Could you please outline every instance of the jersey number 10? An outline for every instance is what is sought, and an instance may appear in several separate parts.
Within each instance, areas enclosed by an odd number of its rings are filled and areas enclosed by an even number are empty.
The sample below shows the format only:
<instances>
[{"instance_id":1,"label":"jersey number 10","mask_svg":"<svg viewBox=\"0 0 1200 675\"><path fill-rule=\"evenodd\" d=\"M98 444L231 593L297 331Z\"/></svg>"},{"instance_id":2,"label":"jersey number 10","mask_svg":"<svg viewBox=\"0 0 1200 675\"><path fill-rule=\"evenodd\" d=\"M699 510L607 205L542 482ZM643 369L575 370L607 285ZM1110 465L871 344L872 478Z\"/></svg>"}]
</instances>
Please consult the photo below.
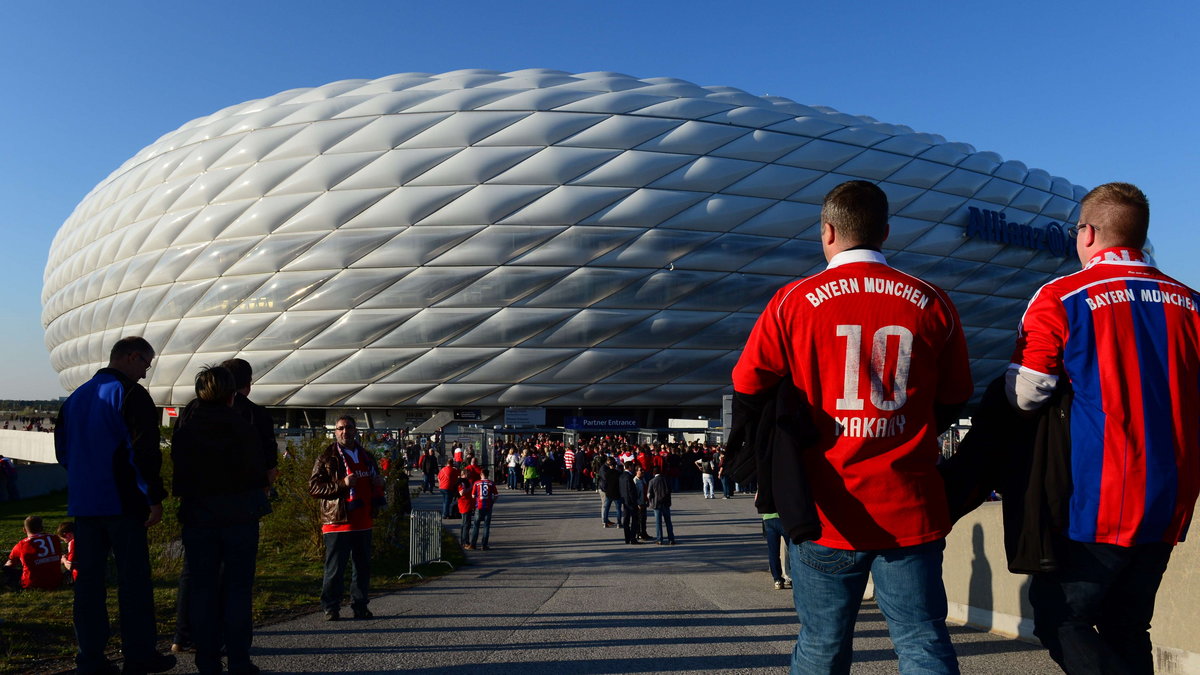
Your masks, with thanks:
<instances>
[{"instance_id":1,"label":"jersey number 10","mask_svg":"<svg viewBox=\"0 0 1200 675\"><path fill-rule=\"evenodd\" d=\"M891 325L880 327L873 335L869 365L870 398L873 405L880 411L893 411L903 407L907 398L907 382L909 374L913 341L913 332L902 326ZM837 325L837 336L846 338L846 351L843 394L835 403L838 410L862 410L865 404L859 394L862 364L862 325ZM890 374L890 386L884 387L889 342L892 337L898 338L898 349L894 369ZM890 398L886 398L889 388L891 392Z\"/></svg>"}]
</instances>

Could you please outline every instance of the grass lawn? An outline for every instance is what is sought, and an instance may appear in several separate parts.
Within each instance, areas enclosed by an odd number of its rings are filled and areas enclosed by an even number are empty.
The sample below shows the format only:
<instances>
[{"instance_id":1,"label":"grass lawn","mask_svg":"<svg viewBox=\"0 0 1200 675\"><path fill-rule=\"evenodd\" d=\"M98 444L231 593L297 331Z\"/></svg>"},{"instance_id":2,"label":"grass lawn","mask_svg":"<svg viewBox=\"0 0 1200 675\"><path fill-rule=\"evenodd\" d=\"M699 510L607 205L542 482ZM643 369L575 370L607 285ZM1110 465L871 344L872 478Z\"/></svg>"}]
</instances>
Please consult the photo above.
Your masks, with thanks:
<instances>
[{"instance_id":1,"label":"grass lawn","mask_svg":"<svg viewBox=\"0 0 1200 675\"><path fill-rule=\"evenodd\" d=\"M273 502L274 512L262 520L254 599L255 623L267 624L318 610L322 572L319 525L313 521L316 501L307 497L307 476L312 464L302 450L294 460L280 465L279 498ZM0 619L0 673L50 673L73 669L72 591L66 588L55 591L0 592ZM162 649L168 649L175 627L175 594L180 565L178 540L179 526L174 515L178 505L173 498L164 503L164 522L151 530L151 560L158 630ZM401 582L398 577L407 570L407 526L392 528L396 541L386 542L385 525L396 517L386 509L376 521L372 590L380 593L400 590L415 583L411 578ZM29 515L42 515L49 533L66 519L66 492L0 504L0 544L5 556L23 535L23 519ZM115 635L109 644L114 658L119 644L114 571L109 563L110 621ZM466 560L453 537L443 531L443 558L459 568ZM444 575L449 571L443 564L418 568L427 577ZM164 476L170 476L169 460L164 462Z\"/></svg>"}]
</instances>

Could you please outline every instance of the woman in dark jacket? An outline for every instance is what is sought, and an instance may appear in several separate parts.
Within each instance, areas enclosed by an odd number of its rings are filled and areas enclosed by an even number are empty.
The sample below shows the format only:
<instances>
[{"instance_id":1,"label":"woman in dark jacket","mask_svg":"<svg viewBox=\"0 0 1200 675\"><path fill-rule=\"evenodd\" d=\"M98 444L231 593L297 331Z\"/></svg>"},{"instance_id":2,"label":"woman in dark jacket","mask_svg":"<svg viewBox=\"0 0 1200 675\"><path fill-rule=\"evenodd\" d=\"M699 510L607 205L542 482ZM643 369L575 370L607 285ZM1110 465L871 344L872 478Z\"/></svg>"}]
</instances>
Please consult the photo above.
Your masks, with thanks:
<instances>
[{"instance_id":1,"label":"woman in dark jacket","mask_svg":"<svg viewBox=\"0 0 1200 675\"><path fill-rule=\"evenodd\" d=\"M197 397L186 409L172 438L173 490L180 499L179 517L189 577L190 618L198 672L221 673L220 648L225 645L230 673L257 672L248 657L252 638L251 596L258 542L258 520L268 512L266 467L255 427L232 408L235 386L234 376L222 367L208 367L196 376L195 386Z\"/></svg>"}]
</instances>

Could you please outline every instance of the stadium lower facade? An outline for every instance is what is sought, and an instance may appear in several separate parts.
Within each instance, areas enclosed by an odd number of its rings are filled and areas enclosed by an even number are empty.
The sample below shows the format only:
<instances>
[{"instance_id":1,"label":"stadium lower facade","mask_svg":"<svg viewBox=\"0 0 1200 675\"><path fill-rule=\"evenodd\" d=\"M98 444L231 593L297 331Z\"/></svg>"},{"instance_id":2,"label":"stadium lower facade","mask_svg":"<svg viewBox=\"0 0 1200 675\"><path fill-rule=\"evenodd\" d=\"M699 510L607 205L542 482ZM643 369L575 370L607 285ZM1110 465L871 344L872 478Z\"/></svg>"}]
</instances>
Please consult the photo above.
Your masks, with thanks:
<instances>
[{"instance_id":1,"label":"stadium lower facade","mask_svg":"<svg viewBox=\"0 0 1200 675\"><path fill-rule=\"evenodd\" d=\"M193 377L201 366L239 355L255 367L254 400L313 421L331 411L371 410L378 426L412 426L438 415L495 425L506 408L545 410L547 425L563 425L569 417L633 420L641 427L662 427L670 417L716 417L742 344L761 308L778 287L824 267L818 236L821 199L830 188L850 178L877 182L890 197L892 231L884 251L893 265L946 288L961 314L979 387L1005 368L1021 311L1040 284L1078 267L1064 229L1075 217L1084 189L1039 170L902 126L726 87L703 87L678 79L532 69L506 73L472 70L341 81L239 104L187 123L138 152L89 193L56 234L44 273L43 322L52 365L71 391L106 363L109 346L123 335L144 335L159 352L146 384L158 405L181 406L193 397Z\"/></svg>"}]
</instances>

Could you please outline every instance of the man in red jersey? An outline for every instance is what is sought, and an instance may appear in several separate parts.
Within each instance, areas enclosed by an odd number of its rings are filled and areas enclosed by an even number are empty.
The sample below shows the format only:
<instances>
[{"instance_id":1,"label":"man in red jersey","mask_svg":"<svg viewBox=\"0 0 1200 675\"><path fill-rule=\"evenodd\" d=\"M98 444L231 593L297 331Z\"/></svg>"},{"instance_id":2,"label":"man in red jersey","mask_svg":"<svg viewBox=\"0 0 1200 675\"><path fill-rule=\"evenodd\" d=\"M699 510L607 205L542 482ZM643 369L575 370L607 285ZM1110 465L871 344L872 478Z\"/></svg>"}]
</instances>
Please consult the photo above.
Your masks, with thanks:
<instances>
[{"instance_id":1,"label":"man in red jersey","mask_svg":"<svg viewBox=\"0 0 1200 675\"><path fill-rule=\"evenodd\" d=\"M1062 562L1057 573L1035 575L1030 590L1036 633L1067 673L1153 673L1153 659L1149 631L1155 596L1174 545L1183 540L1200 488L1200 295L1156 269L1143 253L1149 225L1149 202L1139 189L1127 183L1109 183L1093 189L1080 203L1079 224L1070 229L1083 270L1048 283L1034 295L1024 315L1006 383L1011 404L1024 411L1044 405L1062 377L1069 379L1074 395L1069 420L1071 481L1068 520L1059 551Z\"/></svg>"},{"instance_id":2,"label":"man in red jersey","mask_svg":"<svg viewBox=\"0 0 1200 675\"><path fill-rule=\"evenodd\" d=\"M944 539L951 526L942 480L936 470L938 432L949 424L973 392L964 336L954 305L941 289L889 266L880 250L888 234L886 194L868 181L851 181L835 187L824 199L820 235L828 269L780 289L759 317L732 375L736 393L758 395L788 377L808 403L820 438L801 457L822 529L819 539L788 544L794 599L801 627L792 658L792 673L848 673L851 665L851 637L869 573L873 576L877 601L888 622L902 672L958 673L956 657L945 624L947 604L941 573Z\"/></svg>"},{"instance_id":3,"label":"man in red jersey","mask_svg":"<svg viewBox=\"0 0 1200 675\"><path fill-rule=\"evenodd\" d=\"M28 516L24 522L24 530L27 536L14 546L4 566L9 569L20 568L20 580L19 585L21 589L37 588L50 590L57 589L61 584L63 575L60 567L61 547L57 537L44 533L43 520L40 516Z\"/></svg>"},{"instance_id":4,"label":"man in red jersey","mask_svg":"<svg viewBox=\"0 0 1200 675\"><path fill-rule=\"evenodd\" d=\"M351 608L355 619L372 618L372 613L368 610L371 546L373 519L385 502L382 477L372 454L359 444L355 420L347 415L336 420L335 441L316 459L309 483L310 495L322 500L321 512L325 551L325 565L321 603L328 621L339 620L347 558L352 562Z\"/></svg>"}]
</instances>

